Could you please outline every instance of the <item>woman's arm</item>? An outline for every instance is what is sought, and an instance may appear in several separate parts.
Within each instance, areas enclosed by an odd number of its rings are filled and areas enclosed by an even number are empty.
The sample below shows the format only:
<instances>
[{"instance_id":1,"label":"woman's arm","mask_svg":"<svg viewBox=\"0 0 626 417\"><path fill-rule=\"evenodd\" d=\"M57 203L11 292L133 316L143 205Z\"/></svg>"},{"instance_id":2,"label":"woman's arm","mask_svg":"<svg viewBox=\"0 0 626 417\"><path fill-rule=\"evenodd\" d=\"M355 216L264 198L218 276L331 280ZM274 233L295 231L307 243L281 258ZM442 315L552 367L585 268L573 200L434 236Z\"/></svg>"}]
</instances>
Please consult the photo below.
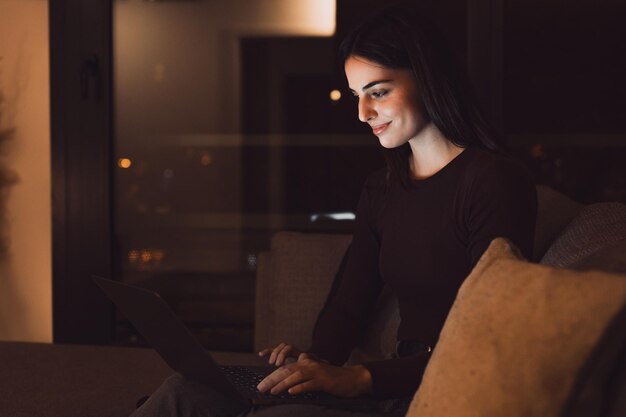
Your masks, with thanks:
<instances>
[{"instance_id":1,"label":"woman's arm","mask_svg":"<svg viewBox=\"0 0 626 417\"><path fill-rule=\"evenodd\" d=\"M380 293L382 286L378 265L379 253L379 243L370 224L370 203L369 188L366 184L358 205L357 212L355 230L352 243L347 253L342 273L336 278L339 282L334 287L317 321L313 334L310 352L336 365L342 365L348 358L353 348L363 335L369 321L371 311Z\"/></svg>"},{"instance_id":2,"label":"woman's arm","mask_svg":"<svg viewBox=\"0 0 626 417\"><path fill-rule=\"evenodd\" d=\"M367 326L371 308L377 299L382 286L378 270L378 242L369 223L369 200L366 186L361 196L357 210L356 225L352 243L343 261L328 299L318 319L313 334L312 345L308 353L300 353L297 361L284 365L265 378L258 386L258 390L276 394L286 390L293 394L309 391L319 390L340 396L352 397L371 393L372 379L369 371L364 365L340 366L345 362ZM284 359L289 356L293 357L298 352L291 346L283 344L259 353L265 355L270 354L270 360L277 364L284 363Z\"/></svg>"}]
</instances>

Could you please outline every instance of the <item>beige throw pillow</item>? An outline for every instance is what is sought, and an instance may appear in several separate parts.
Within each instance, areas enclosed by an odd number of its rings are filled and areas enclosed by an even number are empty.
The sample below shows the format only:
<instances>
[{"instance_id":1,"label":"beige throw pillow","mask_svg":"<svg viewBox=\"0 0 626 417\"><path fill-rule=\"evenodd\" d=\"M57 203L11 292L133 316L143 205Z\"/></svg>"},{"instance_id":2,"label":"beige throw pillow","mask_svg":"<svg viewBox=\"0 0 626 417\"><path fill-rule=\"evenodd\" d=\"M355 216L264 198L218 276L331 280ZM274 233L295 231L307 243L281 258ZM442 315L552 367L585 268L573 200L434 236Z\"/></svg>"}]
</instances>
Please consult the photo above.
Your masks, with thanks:
<instances>
[{"instance_id":1,"label":"beige throw pillow","mask_svg":"<svg viewBox=\"0 0 626 417\"><path fill-rule=\"evenodd\" d=\"M612 343L624 344L624 320L616 326L616 319L622 316L626 298L626 277L600 272L579 272L528 263L518 257L516 249L504 239L495 239L461 287L440 335L439 340L408 412L408 417L503 417L559 417L578 400L571 398L580 388L579 376L589 374L590 359L598 349L599 341L608 340L607 334L612 332Z\"/></svg>"}]
</instances>

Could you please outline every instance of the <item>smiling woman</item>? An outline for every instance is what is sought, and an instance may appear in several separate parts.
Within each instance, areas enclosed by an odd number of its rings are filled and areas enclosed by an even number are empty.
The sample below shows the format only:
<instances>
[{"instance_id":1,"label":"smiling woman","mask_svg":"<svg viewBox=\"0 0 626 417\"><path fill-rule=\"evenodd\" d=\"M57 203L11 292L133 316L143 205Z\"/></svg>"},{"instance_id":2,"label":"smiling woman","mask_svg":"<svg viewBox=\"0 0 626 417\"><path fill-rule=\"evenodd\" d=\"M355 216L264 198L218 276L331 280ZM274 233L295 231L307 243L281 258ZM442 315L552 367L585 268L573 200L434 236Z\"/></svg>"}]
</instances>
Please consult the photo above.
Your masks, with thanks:
<instances>
[{"instance_id":1,"label":"smiling woman","mask_svg":"<svg viewBox=\"0 0 626 417\"><path fill-rule=\"evenodd\" d=\"M423 106L418 96L416 82L410 70L387 68L367 59L356 56L350 56L345 63L345 72L352 92L358 100L358 114L359 120L370 125L374 134L378 137L382 146L386 148L395 148L406 143L432 124L426 117L423 110Z\"/></svg>"},{"instance_id":2,"label":"smiling woman","mask_svg":"<svg viewBox=\"0 0 626 417\"><path fill-rule=\"evenodd\" d=\"M525 170L498 152L498 145L473 102L461 68L454 65L434 28L421 16L401 8L388 8L357 27L341 44L341 55L349 87L358 100L358 118L369 125L389 158L388 168L372 173L363 188L357 210L353 240L336 282L317 320L310 347L295 347L288 341L260 350L259 356L268 358L269 364L277 366L256 385L260 395L299 395L318 390L336 396L376 399L375 406L368 402L368 412L405 414L411 395L415 392L457 291L490 242L497 237L506 237L516 244L527 257L531 256L536 210L535 188ZM253 410L220 397L218 387L201 386L175 375L166 381L134 416L238 415L274 417L292 415L360 416L365 403L354 402L352 410L328 409L320 405L278 406ZM346 365L351 352L362 337L384 285L397 296L401 319L397 335L398 347L393 357L385 360Z\"/></svg>"},{"instance_id":3,"label":"smiling woman","mask_svg":"<svg viewBox=\"0 0 626 417\"><path fill-rule=\"evenodd\" d=\"M406 135L400 143L391 142L389 147L381 138L381 144L385 147L384 154L388 164L388 175L409 187L411 175L418 178L427 177L445 165L445 159L433 164L433 156L428 150L433 141L447 148L451 160L459 152L449 145L462 148L473 144L492 151L500 151L500 146L478 107L471 85L462 65L457 62L444 38L436 27L424 16L413 13L410 22L402 16L380 16L366 22L343 41L340 47L340 55L345 65L346 75L350 84L359 81L364 84L355 88L372 87L385 80L394 82L399 86L402 97L397 96L405 108L410 106L412 115L401 120L412 120L412 126L402 133ZM371 106L359 104L359 118L382 133L388 120L375 124ZM390 101L374 89L366 103ZM418 133L423 132L422 139L409 141ZM384 111L392 111L393 106L383 106ZM427 157L417 161L420 155ZM361 113L362 108L370 113ZM418 150L424 144L426 149Z\"/></svg>"}]
</instances>

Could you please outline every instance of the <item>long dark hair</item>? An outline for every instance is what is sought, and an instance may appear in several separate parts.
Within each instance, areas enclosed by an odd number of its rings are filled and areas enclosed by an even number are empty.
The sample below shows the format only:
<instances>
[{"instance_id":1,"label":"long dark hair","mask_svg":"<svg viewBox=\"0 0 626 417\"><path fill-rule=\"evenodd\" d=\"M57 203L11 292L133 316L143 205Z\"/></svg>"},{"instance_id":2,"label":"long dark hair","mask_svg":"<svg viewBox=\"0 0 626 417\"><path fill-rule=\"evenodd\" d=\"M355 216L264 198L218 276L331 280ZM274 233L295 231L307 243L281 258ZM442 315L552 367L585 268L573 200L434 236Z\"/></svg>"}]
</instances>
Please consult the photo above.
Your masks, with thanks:
<instances>
[{"instance_id":1,"label":"long dark hair","mask_svg":"<svg viewBox=\"0 0 626 417\"><path fill-rule=\"evenodd\" d=\"M454 55L448 47L443 37L432 23L420 13L403 7L394 6L385 9L361 23L342 42L339 49L340 57L343 64L351 56L359 56L392 69L408 69L413 72L426 115L449 141L460 147L475 146L500 152L503 148L495 141L495 136L478 107L468 78L462 66L455 61ZM398 148L383 149L388 169L388 180L397 181L406 186L411 186L409 166L410 147L408 143Z\"/></svg>"}]
</instances>

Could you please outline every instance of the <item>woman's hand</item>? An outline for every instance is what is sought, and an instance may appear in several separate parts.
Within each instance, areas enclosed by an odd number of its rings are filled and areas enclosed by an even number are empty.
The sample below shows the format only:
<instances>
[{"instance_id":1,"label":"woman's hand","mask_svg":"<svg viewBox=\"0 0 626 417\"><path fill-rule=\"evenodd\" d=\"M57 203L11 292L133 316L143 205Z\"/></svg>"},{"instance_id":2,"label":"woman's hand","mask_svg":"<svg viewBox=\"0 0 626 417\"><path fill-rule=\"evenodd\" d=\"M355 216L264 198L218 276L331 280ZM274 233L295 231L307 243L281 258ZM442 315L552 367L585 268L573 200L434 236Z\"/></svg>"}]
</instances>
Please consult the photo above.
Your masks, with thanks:
<instances>
[{"instance_id":1,"label":"woman's hand","mask_svg":"<svg viewBox=\"0 0 626 417\"><path fill-rule=\"evenodd\" d=\"M365 367L360 365L345 367L338 367L316 359L308 354L304 353L299 355L297 362L290 363L276 370L259 383L257 387L261 392L269 392L276 395L286 390L291 394L297 394L310 391L322 391L342 397L354 397L365 394L371 393L371 375Z\"/></svg>"},{"instance_id":2,"label":"woman's hand","mask_svg":"<svg viewBox=\"0 0 626 417\"><path fill-rule=\"evenodd\" d=\"M293 346L285 343L281 343L274 348L268 348L261 351L257 354L262 357L269 355L268 363L276 366L280 366L286 363L288 358L296 359L303 353Z\"/></svg>"}]
</instances>

